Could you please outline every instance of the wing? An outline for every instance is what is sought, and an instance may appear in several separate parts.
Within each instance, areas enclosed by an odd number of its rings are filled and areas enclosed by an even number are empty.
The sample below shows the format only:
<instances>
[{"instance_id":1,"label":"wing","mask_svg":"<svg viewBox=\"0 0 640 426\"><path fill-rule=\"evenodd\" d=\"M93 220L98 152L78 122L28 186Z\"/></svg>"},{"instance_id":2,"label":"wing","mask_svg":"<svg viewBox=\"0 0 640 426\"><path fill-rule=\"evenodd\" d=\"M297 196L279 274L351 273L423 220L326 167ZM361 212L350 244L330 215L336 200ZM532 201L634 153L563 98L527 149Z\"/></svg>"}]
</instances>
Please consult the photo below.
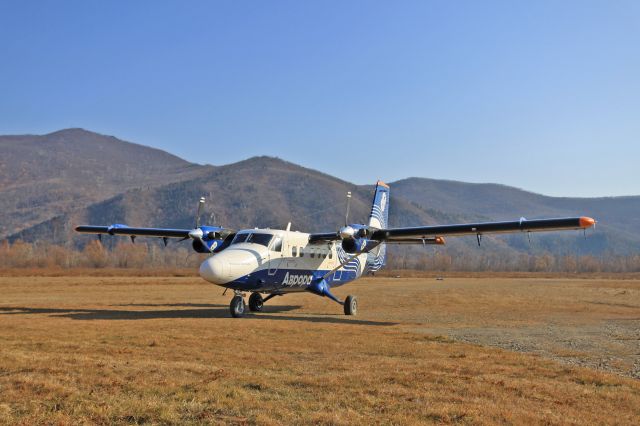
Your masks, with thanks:
<instances>
[{"instance_id":1,"label":"wing","mask_svg":"<svg viewBox=\"0 0 640 426\"><path fill-rule=\"evenodd\" d=\"M433 237L475 235L507 233L522 232L535 232L585 229L595 225L595 220L588 217L571 217L569 218L562 218L531 220L521 219L517 221L476 223L415 227L382 229L373 231L370 238L373 240L393 242L395 240L415 239L417 243L423 239Z\"/></svg>"},{"instance_id":2,"label":"wing","mask_svg":"<svg viewBox=\"0 0 640 426\"><path fill-rule=\"evenodd\" d=\"M369 229L362 227L355 229L351 229L352 238L364 238L374 241L393 243L401 243L444 244L444 236L457 236L525 232L535 232L569 230L576 230L589 228L595 225L596 221L588 217L571 217L569 218L561 218L530 220L522 219L516 221L494 222L473 223L400 228L378 229ZM341 235L342 230L338 232L311 234L308 240L312 243L345 239L345 234ZM352 228L353 224L345 228Z\"/></svg>"},{"instance_id":3,"label":"wing","mask_svg":"<svg viewBox=\"0 0 640 426\"><path fill-rule=\"evenodd\" d=\"M136 237L161 237L166 247L169 238L179 238L179 241L192 239L192 247L196 252L203 253L216 253L224 249L229 245L236 231L220 227L210 226L201 226L191 229L155 228L143 228L131 227L121 224L115 224L108 226L104 226L84 225L78 226L74 229L80 233L97 234L100 239L103 234L115 236L129 236L133 243Z\"/></svg>"},{"instance_id":4,"label":"wing","mask_svg":"<svg viewBox=\"0 0 640 426\"><path fill-rule=\"evenodd\" d=\"M112 235L135 236L170 238L189 238L189 233L194 230L190 229L153 228L138 228L125 225L115 224L117 225L103 226L82 225L76 227L75 230L80 233L97 234L99 235L104 234Z\"/></svg>"}]
</instances>

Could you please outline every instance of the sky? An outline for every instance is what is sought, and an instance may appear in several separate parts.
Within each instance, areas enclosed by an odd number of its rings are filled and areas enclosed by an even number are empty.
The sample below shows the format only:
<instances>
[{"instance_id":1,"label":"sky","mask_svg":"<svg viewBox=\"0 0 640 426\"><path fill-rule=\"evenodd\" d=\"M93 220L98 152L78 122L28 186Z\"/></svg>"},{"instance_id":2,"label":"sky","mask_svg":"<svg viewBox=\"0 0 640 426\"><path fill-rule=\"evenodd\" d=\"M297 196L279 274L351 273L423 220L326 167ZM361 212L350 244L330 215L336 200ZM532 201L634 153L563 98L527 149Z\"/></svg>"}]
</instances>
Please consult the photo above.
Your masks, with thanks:
<instances>
[{"instance_id":1,"label":"sky","mask_svg":"<svg viewBox=\"0 0 640 426\"><path fill-rule=\"evenodd\" d=\"M222 165L259 155L275 156L361 184L415 177L501 183L553 196L585 196L640 195L640 1L396 1L73 1L56 2L0 0L0 134L43 134L70 127L79 127L165 150L196 163Z\"/></svg>"}]
</instances>

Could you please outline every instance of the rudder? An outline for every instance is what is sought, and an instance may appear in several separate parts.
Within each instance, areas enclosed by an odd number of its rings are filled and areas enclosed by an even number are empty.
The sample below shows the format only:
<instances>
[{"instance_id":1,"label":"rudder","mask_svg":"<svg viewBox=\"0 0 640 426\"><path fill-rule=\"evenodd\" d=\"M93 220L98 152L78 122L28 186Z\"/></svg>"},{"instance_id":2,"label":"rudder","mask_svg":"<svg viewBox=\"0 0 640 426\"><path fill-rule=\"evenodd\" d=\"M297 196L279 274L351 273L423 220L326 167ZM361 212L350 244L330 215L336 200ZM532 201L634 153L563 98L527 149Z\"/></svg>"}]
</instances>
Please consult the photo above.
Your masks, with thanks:
<instances>
[{"instance_id":1,"label":"rudder","mask_svg":"<svg viewBox=\"0 0 640 426\"><path fill-rule=\"evenodd\" d=\"M388 185L382 181L378 181L376 185L372 206L372 209L369 218L368 225L373 228L380 229L387 228L388 224L388 218L389 196L390 189Z\"/></svg>"},{"instance_id":2,"label":"rudder","mask_svg":"<svg viewBox=\"0 0 640 426\"><path fill-rule=\"evenodd\" d=\"M390 189L388 185L382 181L378 181L375 189L371 212L369 216L368 225L370 228L383 229L388 227L388 219L389 199ZM386 259L386 243L381 243L380 245L369 252L367 259L367 266L368 272L374 272L380 269L384 266Z\"/></svg>"}]
</instances>

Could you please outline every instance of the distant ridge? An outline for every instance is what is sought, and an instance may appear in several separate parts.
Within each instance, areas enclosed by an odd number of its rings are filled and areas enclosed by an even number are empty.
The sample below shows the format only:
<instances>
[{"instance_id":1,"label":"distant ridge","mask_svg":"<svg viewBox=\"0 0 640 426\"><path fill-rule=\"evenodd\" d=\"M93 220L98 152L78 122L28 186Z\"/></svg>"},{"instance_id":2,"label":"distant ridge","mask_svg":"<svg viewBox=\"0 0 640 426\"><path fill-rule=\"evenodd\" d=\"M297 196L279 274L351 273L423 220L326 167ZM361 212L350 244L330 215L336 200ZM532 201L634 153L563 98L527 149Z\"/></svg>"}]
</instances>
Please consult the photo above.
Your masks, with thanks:
<instances>
[{"instance_id":1,"label":"distant ridge","mask_svg":"<svg viewBox=\"0 0 640 426\"><path fill-rule=\"evenodd\" d=\"M25 229L61 214L103 200L134 187L163 184L190 177L210 168L192 164L164 151L139 145L81 129L66 129L40 136L34 135L0 136L0 238Z\"/></svg>"},{"instance_id":2,"label":"distant ridge","mask_svg":"<svg viewBox=\"0 0 640 426\"><path fill-rule=\"evenodd\" d=\"M44 135L0 136L0 239L36 241L45 238L61 244L82 243L88 240L71 232L77 223L125 223L138 226L192 226L197 199L203 194L208 198L205 220L236 228L255 226L282 227L292 220L294 229L312 231L336 229L343 221L346 190L354 193L352 209L354 220L363 220L369 208L371 185L358 186L321 172L272 157L261 156L222 166L206 166L190 163L167 152L81 129L67 129ZM531 246L521 235L490 238L491 250L548 251L556 253L636 253L640 251L640 197L584 198L560 198L543 196L504 185L478 184L422 178L409 178L390 183L392 200L390 218L391 226L461 222L472 220L495 220L584 214L596 217L599 221L596 232L585 241L574 233L536 236ZM475 239L452 239L444 250L456 251L477 250Z\"/></svg>"}]
</instances>

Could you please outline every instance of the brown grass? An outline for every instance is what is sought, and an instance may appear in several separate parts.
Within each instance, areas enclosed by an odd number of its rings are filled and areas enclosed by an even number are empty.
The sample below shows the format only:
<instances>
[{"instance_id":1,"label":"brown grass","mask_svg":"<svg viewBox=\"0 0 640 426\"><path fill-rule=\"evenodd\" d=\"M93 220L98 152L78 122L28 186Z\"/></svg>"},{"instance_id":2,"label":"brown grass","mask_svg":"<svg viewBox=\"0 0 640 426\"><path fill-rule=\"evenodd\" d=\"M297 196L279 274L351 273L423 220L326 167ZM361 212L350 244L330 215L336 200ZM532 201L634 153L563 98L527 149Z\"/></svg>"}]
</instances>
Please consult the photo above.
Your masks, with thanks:
<instances>
[{"instance_id":1,"label":"brown grass","mask_svg":"<svg viewBox=\"0 0 640 426\"><path fill-rule=\"evenodd\" d=\"M466 423L637 424L640 417L640 381L605 372L558 363L545 357L458 342L448 335L463 327L516 329L564 322L580 329L612 319L639 321L639 281L512 279L364 279L339 290L340 295L359 294L360 316L347 319L336 304L313 295L292 295L270 300L265 313L241 319L228 318L229 295L195 277L112 277L64 276L56 277L0 277L0 423L122 424L143 423L309 424L361 424ZM584 350L557 349L559 356L582 356Z\"/></svg>"}]
</instances>

